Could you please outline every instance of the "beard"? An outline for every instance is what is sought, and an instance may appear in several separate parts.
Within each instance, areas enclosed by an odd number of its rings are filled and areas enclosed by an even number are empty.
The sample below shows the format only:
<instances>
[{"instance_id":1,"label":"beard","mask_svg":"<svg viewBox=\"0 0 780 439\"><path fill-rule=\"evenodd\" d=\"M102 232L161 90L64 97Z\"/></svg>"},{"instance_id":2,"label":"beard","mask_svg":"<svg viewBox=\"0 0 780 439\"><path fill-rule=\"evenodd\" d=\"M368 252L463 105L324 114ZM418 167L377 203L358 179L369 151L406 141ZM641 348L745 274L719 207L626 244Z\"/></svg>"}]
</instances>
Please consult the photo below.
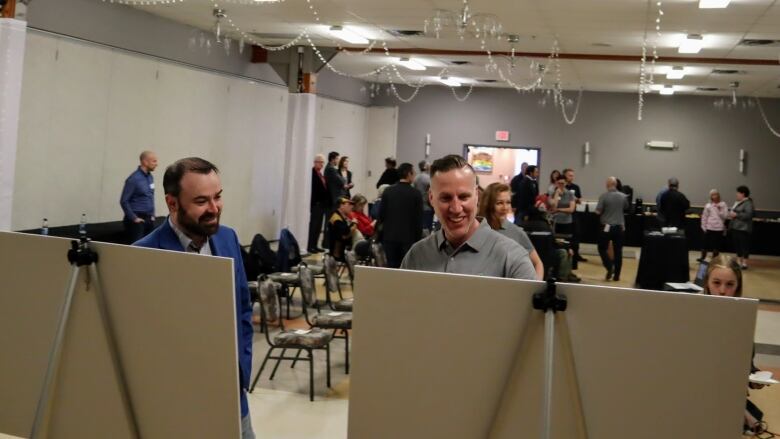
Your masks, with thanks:
<instances>
[{"instance_id":1,"label":"beard","mask_svg":"<svg viewBox=\"0 0 780 439\"><path fill-rule=\"evenodd\" d=\"M219 222L221 211L218 211L217 214L205 213L198 218L194 218L188 215L186 211L180 205L177 214L178 223L188 235L197 236L208 237L216 233L219 227ZM216 222L212 224L207 223L213 219L216 218Z\"/></svg>"}]
</instances>

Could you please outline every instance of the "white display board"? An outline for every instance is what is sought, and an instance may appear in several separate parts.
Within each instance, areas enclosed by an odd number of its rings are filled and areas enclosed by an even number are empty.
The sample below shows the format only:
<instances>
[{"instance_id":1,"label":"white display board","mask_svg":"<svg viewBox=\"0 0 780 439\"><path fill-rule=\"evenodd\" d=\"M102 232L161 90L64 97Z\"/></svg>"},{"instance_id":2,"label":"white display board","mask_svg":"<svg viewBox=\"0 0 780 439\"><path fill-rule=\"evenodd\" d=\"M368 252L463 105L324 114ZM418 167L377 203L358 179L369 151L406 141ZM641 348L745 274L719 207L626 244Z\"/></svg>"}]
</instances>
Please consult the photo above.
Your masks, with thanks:
<instances>
[{"instance_id":1,"label":"white display board","mask_svg":"<svg viewBox=\"0 0 780 439\"><path fill-rule=\"evenodd\" d=\"M541 437L544 364L544 314L532 308L532 296L547 286L541 282L358 267L355 280L354 333L349 415L349 437L379 439L444 437L452 439ZM555 341L552 439L598 438L596 439L704 437L711 439L734 439L741 431L757 306L756 300L568 284L560 284L557 291L568 298L568 310L557 315Z\"/></svg>"},{"instance_id":2,"label":"white display board","mask_svg":"<svg viewBox=\"0 0 780 439\"><path fill-rule=\"evenodd\" d=\"M105 295L141 436L146 438L196 437L240 438L240 414L232 259L98 243L91 246L99 256L97 271ZM0 432L29 438L71 269L66 255L71 243L66 239L0 232L0 353ZM63 346L61 365L56 376L47 438L127 438L130 432L120 399L119 387L97 305L94 279L88 279L83 268L77 284Z\"/></svg>"}]
</instances>

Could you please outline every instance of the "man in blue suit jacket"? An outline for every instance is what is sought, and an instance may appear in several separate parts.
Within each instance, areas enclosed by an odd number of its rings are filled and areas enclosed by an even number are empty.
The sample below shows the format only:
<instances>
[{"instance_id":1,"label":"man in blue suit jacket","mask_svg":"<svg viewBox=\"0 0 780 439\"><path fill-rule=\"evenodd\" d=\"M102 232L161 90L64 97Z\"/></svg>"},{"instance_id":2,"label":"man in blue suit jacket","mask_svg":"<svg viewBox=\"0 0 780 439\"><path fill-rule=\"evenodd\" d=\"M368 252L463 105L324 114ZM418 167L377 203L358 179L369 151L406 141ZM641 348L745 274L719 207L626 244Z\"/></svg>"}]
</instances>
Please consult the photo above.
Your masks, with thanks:
<instances>
[{"instance_id":1,"label":"man in blue suit jacket","mask_svg":"<svg viewBox=\"0 0 780 439\"><path fill-rule=\"evenodd\" d=\"M240 400L242 423L242 439L254 439L254 435L251 425L246 394L251 372L252 344L253 330L251 321L252 311L247 281L243 266L240 246L235 230L218 224L223 206L222 197L222 188L217 167L202 158L192 157L179 160L166 169L163 183L166 201L170 214L166 221L151 233L134 244L143 247L163 249L233 258L234 273L240 391Z\"/></svg>"}]
</instances>

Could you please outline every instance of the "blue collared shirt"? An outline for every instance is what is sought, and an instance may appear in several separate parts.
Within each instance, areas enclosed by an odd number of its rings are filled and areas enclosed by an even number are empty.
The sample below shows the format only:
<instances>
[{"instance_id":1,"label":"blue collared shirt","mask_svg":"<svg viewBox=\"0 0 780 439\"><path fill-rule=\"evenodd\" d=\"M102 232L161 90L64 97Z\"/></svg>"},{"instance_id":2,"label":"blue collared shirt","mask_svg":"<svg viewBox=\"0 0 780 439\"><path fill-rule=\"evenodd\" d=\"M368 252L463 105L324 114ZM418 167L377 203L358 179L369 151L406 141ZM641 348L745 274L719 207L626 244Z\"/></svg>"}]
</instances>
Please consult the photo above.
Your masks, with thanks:
<instances>
[{"instance_id":1,"label":"blue collared shirt","mask_svg":"<svg viewBox=\"0 0 780 439\"><path fill-rule=\"evenodd\" d=\"M124 212L125 219L130 220L135 220L138 214L144 214L154 216L154 179L151 173L147 173L143 172L140 167L135 171L126 179L120 200L120 204Z\"/></svg>"}]
</instances>

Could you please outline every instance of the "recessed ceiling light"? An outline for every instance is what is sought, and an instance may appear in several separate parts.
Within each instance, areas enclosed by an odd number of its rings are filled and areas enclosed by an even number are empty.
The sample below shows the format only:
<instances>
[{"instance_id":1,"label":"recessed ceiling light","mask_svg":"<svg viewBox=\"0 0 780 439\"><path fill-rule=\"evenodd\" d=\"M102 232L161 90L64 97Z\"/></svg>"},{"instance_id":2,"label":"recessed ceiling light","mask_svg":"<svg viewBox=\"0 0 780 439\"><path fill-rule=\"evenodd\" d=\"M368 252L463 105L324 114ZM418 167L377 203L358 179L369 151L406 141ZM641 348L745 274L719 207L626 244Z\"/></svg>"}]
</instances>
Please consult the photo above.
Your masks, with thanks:
<instances>
[{"instance_id":1,"label":"recessed ceiling light","mask_svg":"<svg viewBox=\"0 0 780 439\"><path fill-rule=\"evenodd\" d=\"M699 8L705 9L716 8L726 8L729 4L731 0L699 0Z\"/></svg>"},{"instance_id":2,"label":"recessed ceiling light","mask_svg":"<svg viewBox=\"0 0 780 439\"><path fill-rule=\"evenodd\" d=\"M442 76L437 78L441 83L447 85L451 87L457 87L462 86L460 82L453 78L449 78L448 76Z\"/></svg>"},{"instance_id":3,"label":"recessed ceiling light","mask_svg":"<svg viewBox=\"0 0 780 439\"><path fill-rule=\"evenodd\" d=\"M399 58L398 63L399 64L407 68L407 69L419 71L426 70L426 67L422 64L415 60L407 57Z\"/></svg>"},{"instance_id":4,"label":"recessed ceiling light","mask_svg":"<svg viewBox=\"0 0 780 439\"><path fill-rule=\"evenodd\" d=\"M682 79L685 75L685 71L684 67L679 66L675 66L670 69L667 73L666 77L671 80Z\"/></svg>"},{"instance_id":5,"label":"recessed ceiling light","mask_svg":"<svg viewBox=\"0 0 780 439\"><path fill-rule=\"evenodd\" d=\"M693 54L697 53L702 49L703 45L703 39L702 35L696 34L689 34L683 41L680 45L678 49L679 53L688 53Z\"/></svg>"},{"instance_id":6,"label":"recessed ceiling light","mask_svg":"<svg viewBox=\"0 0 780 439\"><path fill-rule=\"evenodd\" d=\"M658 91L662 95L673 95L674 93L674 87L671 85L666 85Z\"/></svg>"},{"instance_id":7,"label":"recessed ceiling light","mask_svg":"<svg viewBox=\"0 0 780 439\"><path fill-rule=\"evenodd\" d=\"M356 44L366 44L370 41L362 36L349 29L342 26L331 26L330 31L333 35L349 43Z\"/></svg>"}]
</instances>

